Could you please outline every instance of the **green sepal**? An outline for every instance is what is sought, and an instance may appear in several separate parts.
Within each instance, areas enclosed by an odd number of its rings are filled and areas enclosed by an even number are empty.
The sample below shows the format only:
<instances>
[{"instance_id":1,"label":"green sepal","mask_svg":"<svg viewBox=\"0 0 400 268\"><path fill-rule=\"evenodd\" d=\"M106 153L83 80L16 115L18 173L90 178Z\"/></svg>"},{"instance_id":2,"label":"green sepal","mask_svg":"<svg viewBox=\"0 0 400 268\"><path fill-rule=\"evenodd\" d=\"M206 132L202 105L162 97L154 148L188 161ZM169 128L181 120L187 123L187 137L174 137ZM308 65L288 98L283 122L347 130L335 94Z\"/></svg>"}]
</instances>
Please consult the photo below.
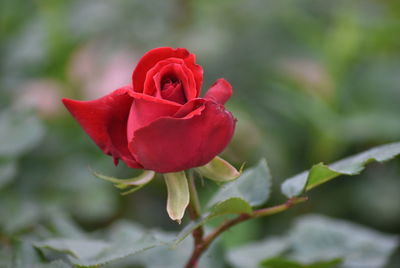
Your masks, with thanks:
<instances>
[{"instance_id":1,"label":"green sepal","mask_svg":"<svg viewBox=\"0 0 400 268\"><path fill-rule=\"evenodd\" d=\"M212 180L219 182L225 182L233 180L237 178L241 175L244 164L239 171L227 161L217 156L211 161L207 164L203 166L195 168L196 171L203 176Z\"/></svg>"},{"instance_id":2,"label":"green sepal","mask_svg":"<svg viewBox=\"0 0 400 268\"><path fill-rule=\"evenodd\" d=\"M189 189L187 179L184 171L179 172L167 173L163 173L166 182L168 194L167 203L167 213L171 219L180 223L183 217L185 210L189 203L190 197Z\"/></svg>"},{"instance_id":3,"label":"green sepal","mask_svg":"<svg viewBox=\"0 0 400 268\"><path fill-rule=\"evenodd\" d=\"M130 187L130 189L121 193L121 195L126 195L135 192L140 189L146 185L153 179L155 175L154 171L145 170L139 175L135 177L127 179L122 179L113 177L98 173L90 168L89 167L90 172L96 177L113 183L115 187L122 190L126 189Z\"/></svg>"}]
</instances>

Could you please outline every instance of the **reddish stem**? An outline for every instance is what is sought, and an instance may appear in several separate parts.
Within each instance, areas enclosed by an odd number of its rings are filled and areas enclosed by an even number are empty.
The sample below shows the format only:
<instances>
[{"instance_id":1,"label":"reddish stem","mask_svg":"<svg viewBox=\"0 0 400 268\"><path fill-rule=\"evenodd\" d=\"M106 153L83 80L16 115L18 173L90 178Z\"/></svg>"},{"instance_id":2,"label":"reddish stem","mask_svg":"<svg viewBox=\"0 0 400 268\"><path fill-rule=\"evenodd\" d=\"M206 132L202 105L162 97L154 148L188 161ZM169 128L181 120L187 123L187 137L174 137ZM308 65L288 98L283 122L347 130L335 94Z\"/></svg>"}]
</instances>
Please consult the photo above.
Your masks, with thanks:
<instances>
[{"instance_id":1,"label":"reddish stem","mask_svg":"<svg viewBox=\"0 0 400 268\"><path fill-rule=\"evenodd\" d=\"M185 266L185 268L193 268L197 267L198 261L202 254L207 250L210 245L218 236L231 227L244 221L254 218L276 214L286 210L297 204L307 201L309 199L306 197L300 197L296 198L292 198L288 200L283 204L267 208L256 210L249 214L241 214L237 217L233 219L224 222L211 233L202 239L202 241L198 240L196 243L195 233L197 229L194 230L192 234L195 239L195 246L191 256L189 260Z\"/></svg>"}]
</instances>

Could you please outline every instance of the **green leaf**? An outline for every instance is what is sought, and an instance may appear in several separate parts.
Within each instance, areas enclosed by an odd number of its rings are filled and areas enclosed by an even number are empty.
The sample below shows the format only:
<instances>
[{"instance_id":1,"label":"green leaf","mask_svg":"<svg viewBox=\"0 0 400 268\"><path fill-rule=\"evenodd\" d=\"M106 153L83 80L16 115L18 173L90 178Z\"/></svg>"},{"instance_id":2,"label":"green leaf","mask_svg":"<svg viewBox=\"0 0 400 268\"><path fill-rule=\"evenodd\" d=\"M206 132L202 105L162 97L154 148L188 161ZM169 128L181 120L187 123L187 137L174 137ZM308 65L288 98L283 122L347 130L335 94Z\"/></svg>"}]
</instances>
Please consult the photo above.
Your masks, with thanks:
<instances>
[{"instance_id":1,"label":"green leaf","mask_svg":"<svg viewBox=\"0 0 400 268\"><path fill-rule=\"evenodd\" d=\"M32 244L28 239L24 240L14 239L12 243L0 248L0 267L24 268L28 267L41 268L71 268L72 266L67 264L63 261L59 260L49 263L43 263L39 255Z\"/></svg>"},{"instance_id":2,"label":"green leaf","mask_svg":"<svg viewBox=\"0 0 400 268\"><path fill-rule=\"evenodd\" d=\"M139 225L124 221L118 221L107 230L106 235L101 234L102 240L90 238L89 234L81 238L72 239L75 243L64 244L66 238L56 238L52 240L47 240L34 244L42 251L54 251L64 253L71 263L80 266L87 267L100 266L108 264L110 265L105 267L133 267L140 266L156 268L171 267L183 267L192 250L193 240L189 239L185 240L176 250L170 248L168 242L174 238L177 233L154 230L148 231ZM216 256L215 243L205 254L205 255L200 261L200 267L211 267L222 268L223 264L216 264L221 262L220 252ZM92 245L94 242L96 249L91 251L91 250L81 245ZM214 254L214 260L210 259L210 254ZM105 249L102 249L104 243ZM71 239L66 240L71 242ZM100 243L98 248L97 243ZM92 252L87 253L88 250Z\"/></svg>"},{"instance_id":3,"label":"green leaf","mask_svg":"<svg viewBox=\"0 0 400 268\"><path fill-rule=\"evenodd\" d=\"M17 172L17 165L16 161L9 159L1 160L0 158L0 188L5 185L9 183L15 176Z\"/></svg>"},{"instance_id":4,"label":"green leaf","mask_svg":"<svg viewBox=\"0 0 400 268\"><path fill-rule=\"evenodd\" d=\"M166 246L158 246L154 248L148 250L140 254L135 255L133 258L138 259L138 263L143 265L139 267L158 268L167 268L184 267L192 251L193 247L193 239L190 237L184 241L176 248L172 249ZM198 267L211 268L223 268L225 267L223 258L221 258L223 252L218 246L218 241L215 241L199 260ZM160 232L158 236L162 235L163 239L171 240L176 234L174 233L170 233ZM137 267L132 265L126 265L122 267Z\"/></svg>"},{"instance_id":5,"label":"green leaf","mask_svg":"<svg viewBox=\"0 0 400 268\"><path fill-rule=\"evenodd\" d=\"M12 267L15 268L22 268L29 267L32 265L40 263L40 260L38 254L36 254L34 247L29 242L25 241L17 241L13 243L13 262Z\"/></svg>"},{"instance_id":6,"label":"green leaf","mask_svg":"<svg viewBox=\"0 0 400 268\"><path fill-rule=\"evenodd\" d=\"M46 264L39 265L41 266L37 266L34 268L38 267L36 268L72 268L72 266L67 264L64 262L60 260L57 260L50 263Z\"/></svg>"},{"instance_id":7,"label":"green leaf","mask_svg":"<svg viewBox=\"0 0 400 268\"><path fill-rule=\"evenodd\" d=\"M16 233L22 229L28 228L38 221L43 214L43 208L36 202L31 202L28 200L23 200L23 198L13 198L16 192L9 192L5 191L5 192L1 194L0 211L0 226L2 233L11 234Z\"/></svg>"},{"instance_id":8,"label":"green leaf","mask_svg":"<svg viewBox=\"0 0 400 268\"><path fill-rule=\"evenodd\" d=\"M73 221L70 216L61 211L56 210L52 214L52 218L51 216L50 221L51 229L56 233L64 237L73 238L86 238L86 233L79 227Z\"/></svg>"},{"instance_id":9,"label":"green leaf","mask_svg":"<svg viewBox=\"0 0 400 268\"><path fill-rule=\"evenodd\" d=\"M239 171L229 163L225 160L217 156L211 161L207 164L203 166L195 168L195 170L203 176L212 180L219 182L225 182L233 180L237 178L241 175L241 171Z\"/></svg>"},{"instance_id":10,"label":"green leaf","mask_svg":"<svg viewBox=\"0 0 400 268\"><path fill-rule=\"evenodd\" d=\"M253 212L251 206L247 202L240 198L233 198L235 197L228 199L217 204L211 208L210 218L213 217L228 214L234 214L249 213Z\"/></svg>"},{"instance_id":11,"label":"green leaf","mask_svg":"<svg viewBox=\"0 0 400 268\"><path fill-rule=\"evenodd\" d=\"M40 242L36 242L34 245L39 248L46 248L61 252L68 254L72 256L78 260L88 260L93 259L108 248L109 244L105 241L91 239L79 238L55 238L53 239L48 239L44 241Z\"/></svg>"},{"instance_id":12,"label":"green leaf","mask_svg":"<svg viewBox=\"0 0 400 268\"><path fill-rule=\"evenodd\" d=\"M297 219L294 226L286 236L282 238L268 239L260 242L243 245L228 252L227 257L230 264L234 267L244 267L248 268L265 267L278 268L282 267L287 268L325 268L336 267L357 268L361 267L366 268L379 268L383 267L390 256L400 244L397 236L380 233L362 226L344 221L317 215L307 215Z\"/></svg>"},{"instance_id":13,"label":"green leaf","mask_svg":"<svg viewBox=\"0 0 400 268\"><path fill-rule=\"evenodd\" d=\"M327 261L320 261L309 264L304 264L291 260L279 257L275 257L270 259L264 260L261 264L262 267L267 268L333 268L338 267L338 266L342 261L339 259L335 259Z\"/></svg>"},{"instance_id":14,"label":"green leaf","mask_svg":"<svg viewBox=\"0 0 400 268\"><path fill-rule=\"evenodd\" d=\"M264 241L252 243L232 249L227 254L227 259L230 265L236 268L240 268L244 267L249 268L258 268L260 262L267 258L271 258L279 255L285 251L289 246L287 239L279 238L269 238Z\"/></svg>"},{"instance_id":15,"label":"green leaf","mask_svg":"<svg viewBox=\"0 0 400 268\"><path fill-rule=\"evenodd\" d=\"M311 170L308 176L307 183L305 190L307 191L336 177L342 174L340 173L332 170L328 167L321 163L320 164L314 165Z\"/></svg>"},{"instance_id":16,"label":"green leaf","mask_svg":"<svg viewBox=\"0 0 400 268\"><path fill-rule=\"evenodd\" d=\"M175 240L172 245L175 246L188 236L195 229L199 226L203 225L211 219L218 216L229 214L234 214L251 213L252 211L251 207L260 205L266 202L269 198L271 183L271 176L265 159L261 159L256 166L248 169L236 180L225 184L223 186L211 199L208 205L208 211L198 220L190 223L183 229Z\"/></svg>"},{"instance_id":17,"label":"green leaf","mask_svg":"<svg viewBox=\"0 0 400 268\"><path fill-rule=\"evenodd\" d=\"M305 267L301 264L297 262L293 261L278 257L273 258L269 259L268 259L262 262L261 265L262 267L269 268L303 268Z\"/></svg>"},{"instance_id":18,"label":"green leaf","mask_svg":"<svg viewBox=\"0 0 400 268\"><path fill-rule=\"evenodd\" d=\"M2 245L0 248L0 267L12 267L13 255L12 247Z\"/></svg>"},{"instance_id":19,"label":"green leaf","mask_svg":"<svg viewBox=\"0 0 400 268\"><path fill-rule=\"evenodd\" d=\"M44 129L40 121L32 113L32 112L12 110L7 110L0 113L0 156L14 157L22 154L31 149L40 141L44 134Z\"/></svg>"},{"instance_id":20,"label":"green leaf","mask_svg":"<svg viewBox=\"0 0 400 268\"><path fill-rule=\"evenodd\" d=\"M176 233L157 230L148 231L141 226L127 221L119 221L107 230L108 237L107 241L116 248L105 251L93 259L90 263L85 260L86 264L98 265L100 268L104 264L109 264L104 267L149 267L153 268L176 267L183 267L187 261L188 257L192 250L193 242L192 238L187 239L180 244L177 248L171 249L168 243L175 237ZM216 265L216 261L210 260L210 253L216 254L213 244L200 260L199 267L212 267L220 268L225 267L222 265ZM154 239L153 247L146 248L138 252L131 251L133 245L142 238L144 234ZM221 251L218 255L213 258L222 263ZM107 259L106 263L102 262Z\"/></svg>"},{"instance_id":21,"label":"green leaf","mask_svg":"<svg viewBox=\"0 0 400 268\"><path fill-rule=\"evenodd\" d=\"M232 198L238 198L242 199L246 202L252 207L262 205L268 200L270 192L271 182L271 176L265 159L261 159L256 166L248 169L236 180L225 184L222 187L211 199L207 207L211 207Z\"/></svg>"},{"instance_id":22,"label":"green leaf","mask_svg":"<svg viewBox=\"0 0 400 268\"><path fill-rule=\"evenodd\" d=\"M153 235L148 233L140 227L135 225L122 223L118 223L114 225L109 233L109 238L103 239L101 240L87 237L77 238L54 238L34 243L34 246L42 250L48 249L67 254L69 259L73 264L86 267L101 265L119 260L120 259L136 254L162 244L163 242L156 239Z\"/></svg>"},{"instance_id":23,"label":"green leaf","mask_svg":"<svg viewBox=\"0 0 400 268\"><path fill-rule=\"evenodd\" d=\"M321 163L314 166L309 171L305 171L288 179L282 184L281 189L283 194L290 198L301 195L304 192L312 189L319 185L324 183L340 175L355 175L360 173L365 167L365 165L373 161L382 162L389 160L400 154L400 142L399 142L373 148L364 152L344 159L327 166Z\"/></svg>"},{"instance_id":24,"label":"green leaf","mask_svg":"<svg viewBox=\"0 0 400 268\"><path fill-rule=\"evenodd\" d=\"M183 217L185 210L189 203L190 197L189 189L187 179L184 171L180 171L182 172L168 173L163 174L166 182L168 192L167 207L167 211L170 218L180 223Z\"/></svg>"},{"instance_id":25,"label":"green leaf","mask_svg":"<svg viewBox=\"0 0 400 268\"><path fill-rule=\"evenodd\" d=\"M375 268L383 267L389 257L399 244L398 237L380 233L362 226L340 220L331 219L327 217L316 215L307 215L298 219L294 227L289 234L289 238L291 245L291 253L290 258L303 263L312 263L318 261L327 261L339 258L343 260L343 267L356 268L356 267Z\"/></svg>"},{"instance_id":26,"label":"green leaf","mask_svg":"<svg viewBox=\"0 0 400 268\"><path fill-rule=\"evenodd\" d=\"M156 246L142 251L138 254L129 255L127 258L119 259L106 267L149 267L154 268L177 267L184 267L191 253L193 244L193 240L191 237L182 242L176 249L171 249L168 245L168 241L171 241L176 235L176 233L157 230L152 230L151 235L158 241L158 245ZM120 222L115 224L110 231L114 241L122 241L127 240L123 237L132 237L132 241L137 240L141 235L147 231L139 226L126 222ZM217 264L222 262L221 252L216 251L218 244L218 242L208 249L200 260L199 267L205 267L220 268L224 267L223 264Z\"/></svg>"}]
</instances>

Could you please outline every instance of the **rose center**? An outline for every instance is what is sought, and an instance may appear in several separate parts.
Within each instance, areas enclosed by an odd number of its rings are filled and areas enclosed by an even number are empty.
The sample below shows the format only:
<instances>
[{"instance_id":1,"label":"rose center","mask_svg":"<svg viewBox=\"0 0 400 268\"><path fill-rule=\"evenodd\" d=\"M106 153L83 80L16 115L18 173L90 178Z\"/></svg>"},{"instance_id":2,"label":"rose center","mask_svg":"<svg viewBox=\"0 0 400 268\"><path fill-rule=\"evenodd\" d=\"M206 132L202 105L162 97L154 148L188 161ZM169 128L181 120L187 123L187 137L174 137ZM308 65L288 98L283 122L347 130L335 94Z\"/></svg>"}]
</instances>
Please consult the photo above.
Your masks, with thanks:
<instances>
[{"instance_id":1,"label":"rose center","mask_svg":"<svg viewBox=\"0 0 400 268\"><path fill-rule=\"evenodd\" d=\"M181 81L174 76L165 76L161 81L161 94L162 98L182 104L186 103L187 101Z\"/></svg>"},{"instance_id":2,"label":"rose center","mask_svg":"<svg viewBox=\"0 0 400 268\"><path fill-rule=\"evenodd\" d=\"M161 83L162 85L162 90L165 90L172 86L174 87L178 85L176 84L180 84L180 82L177 78L173 77L167 77L166 79L165 77Z\"/></svg>"}]
</instances>

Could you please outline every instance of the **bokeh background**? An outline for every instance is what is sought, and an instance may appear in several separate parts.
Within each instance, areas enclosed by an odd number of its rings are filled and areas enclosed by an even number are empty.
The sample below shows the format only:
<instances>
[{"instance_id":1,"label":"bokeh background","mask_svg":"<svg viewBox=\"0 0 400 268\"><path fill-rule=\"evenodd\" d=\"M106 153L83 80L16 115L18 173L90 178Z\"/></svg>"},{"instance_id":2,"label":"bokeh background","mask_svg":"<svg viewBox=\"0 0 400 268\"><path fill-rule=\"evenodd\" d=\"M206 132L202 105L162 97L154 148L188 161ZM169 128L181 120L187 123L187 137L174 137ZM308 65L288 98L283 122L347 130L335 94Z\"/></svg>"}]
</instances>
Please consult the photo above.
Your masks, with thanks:
<instances>
[{"instance_id":1,"label":"bokeh background","mask_svg":"<svg viewBox=\"0 0 400 268\"><path fill-rule=\"evenodd\" d=\"M88 170L88 166L103 173L127 178L137 172L121 165L114 167L110 158L101 153L62 106L60 99L64 97L86 100L96 98L130 82L131 73L137 61L147 50L161 46L186 47L196 55L205 72L204 92L217 78L224 77L233 85L234 95L227 106L238 119L236 134L230 146L224 151L223 156L238 167L244 162L249 167L265 156L274 177L275 190L270 205L285 200L279 192L279 184L286 178L320 162L327 163L380 144L400 140L400 2L396 0L332 1L294 0L275 1L257 0L170 0L160 1L52 0L1 0L0 8L0 248L10 247L12 240L40 233L43 226L56 217L67 217L89 232L105 227L123 218L151 227L178 231L181 227L169 220L165 211L166 188L160 179L135 194L123 197L109 184L94 178ZM388 233L400 234L400 160L382 165L372 164L361 176L340 178L310 193L311 201L282 215L246 223L232 229L221 241L227 248L283 232L298 215L313 212L348 220ZM206 181L200 189L204 203L217 186ZM400 254L398 249L386 267L400 267Z\"/></svg>"}]
</instances>

